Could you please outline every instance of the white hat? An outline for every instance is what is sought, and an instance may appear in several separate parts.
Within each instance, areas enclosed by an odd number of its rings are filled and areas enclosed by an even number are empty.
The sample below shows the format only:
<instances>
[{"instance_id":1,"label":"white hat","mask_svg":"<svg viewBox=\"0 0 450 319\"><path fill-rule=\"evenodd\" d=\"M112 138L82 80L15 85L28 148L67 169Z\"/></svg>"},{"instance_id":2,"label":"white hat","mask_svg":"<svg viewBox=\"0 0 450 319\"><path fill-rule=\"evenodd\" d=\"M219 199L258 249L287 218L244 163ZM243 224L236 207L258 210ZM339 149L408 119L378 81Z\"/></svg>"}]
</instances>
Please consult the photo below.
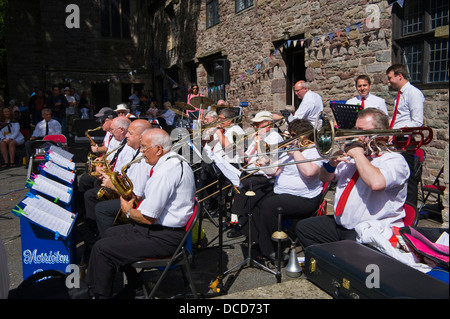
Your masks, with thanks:
<instances>
[{"instance_id":1,"label":"white hat","mask_svg":"<svg viewBox=\"0 0 450 319\"><path fill-rule=\"evenodd\" d=\"M122 104L117 105L117 107L115 111L117 112L123 110L127 111L128 113L129 111L129 109L128 109L126 104L124 103L120 103Z\"/></svg>"},{"instance_id":2,"label":"white hat","mask_svg":"<svg viewBox=\"0 0 450 319\"><path fill-rule=\"evenodd\" d=\"M250 120L253 122L272 121L273 121L273 116L271 112L267 111L262 111L258 113L257 113L253 119Z\"/></svg>"},{"instance_id":3,"label":"white hat","mask_svg":"<svg viewBox=\"0 0 450 319\"><path fill-rule=\"evenodd\" d=\"M105 113L105 112L110 111L114 111L109 107L103 107L98 113L93 116L97 117L101 117L106 114Z\"/></svg>"}]
</instances>

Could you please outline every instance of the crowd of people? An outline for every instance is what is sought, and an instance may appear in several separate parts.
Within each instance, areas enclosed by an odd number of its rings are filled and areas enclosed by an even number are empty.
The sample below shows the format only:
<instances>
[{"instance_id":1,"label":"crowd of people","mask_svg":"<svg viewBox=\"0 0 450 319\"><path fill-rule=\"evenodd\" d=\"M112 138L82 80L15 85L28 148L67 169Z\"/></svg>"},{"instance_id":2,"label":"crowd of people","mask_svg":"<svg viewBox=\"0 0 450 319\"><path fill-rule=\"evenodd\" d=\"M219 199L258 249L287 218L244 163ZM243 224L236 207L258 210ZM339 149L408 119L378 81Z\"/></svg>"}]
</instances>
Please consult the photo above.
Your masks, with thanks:
<instances>
[{"instance_id":1,"label":"crowd of people","mask_svg":"<svg viewBox=\"0 0 450 319\"><path fill-rule=\"evenodd\" d=\"M387 228L401 226L405 213L403 207L406 201L417 203L417 184L410 178L414 163L409 162L410 154L384 151L371 154L366 148L367 138L361 137L360 141L346 145L345 149L338 150L327 160L322 159L314 147L314 126L317 114L324 110L321 95L310 90L308 82L298 81L293 90L302 102L288 118L286 126L290 144L280 146L285 140L275 124L280 115L261 110L250 120L253 131L248 135L237 122L234 109L225 107L217 111L205 111L201 119L206 128L202 133L202 148L206 148L240 173L240 185L234 188L226 215L230 219L228 237L246 236L246 242L259 252L255 258L262 263L268 263L278 258L271 235L277 228L278 214L299 221L294 228L298 241L304 248L310 245L346 239L356 240L355 228L361 223L375 221ZM172 150L172 142L169 132L147 120L130 118L125 115L139 110L137 98L131 105L131 110L125 105L119 105L116 110L103 108L93 115L100 121L105 136L102 145L92 145L90 151L97 155L95 167L81 176L78 183L79 214L90 227L93 235L92 246L88 260L87 282L95 298L108 298L112 296L112 286L115 273L120 270L126 272L130 286L135 285L136 272L129 264L141 259L171 255L183 236L186 223L194 212L197 184L192 168L184 158ZM357 96L348 100L349 104L360 103L364 109L358 113L355 130L373 130L423 125L423 94L410 83L406 66L393 64L386 72L387 80L393 89L398 90L393 117L389 120L385 101L370 93L371 81L368 76L358 76L355 81ZM335 183L334 215L314 216L319 206L324 183ZM134 187L131 196L121 196L117 182L110 177L115 173L127 175ZM224 183L231 183L224 173L218 175L214 162L209 164L202 163L202 173L211 181L221 177ZM268 148L283 151L275 161L266 155ZM222 199L216 196L204 203L210 209ZM155 113L150 106L145 112L152 118L161 119L163 115ZM58 118L57 101L52 98L53 117ZM99 197L99 189L106 190L105 198ZM198 95L198 85L195 85L194 95ZM124 222L117 223L119 215ZM253 235L249 238L249 229Z\"/></svg>"}]
</instances>

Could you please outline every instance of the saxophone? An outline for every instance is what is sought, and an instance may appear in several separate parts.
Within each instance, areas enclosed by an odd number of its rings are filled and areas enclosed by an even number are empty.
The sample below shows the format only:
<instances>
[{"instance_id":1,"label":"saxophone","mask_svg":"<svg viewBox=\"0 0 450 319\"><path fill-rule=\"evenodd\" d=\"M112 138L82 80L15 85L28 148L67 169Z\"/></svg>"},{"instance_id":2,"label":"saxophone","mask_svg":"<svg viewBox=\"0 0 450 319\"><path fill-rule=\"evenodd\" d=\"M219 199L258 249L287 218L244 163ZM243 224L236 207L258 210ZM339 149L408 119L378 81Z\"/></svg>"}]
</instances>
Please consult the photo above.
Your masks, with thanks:
<instances>
[{"instance_id":1,"label":"saxophone","mask_svg":"<svg viewBox=\"0 0 450 319\"><path fill-rule=\"evenodd\" d=\"M86 162L87 167L86 169L89 175L95 177L100 175L95 171L95 170L93 166L93 160L98 157L98 156L94 154L91 152L89 152L87 156L87 164ZM102 126L98 126L97 128L91 129L86 130L85 135L89 140L91 146L95 146L96 144L95 142L89 134L91 132L96 131L102 128Z\"/></svg>"},{"instance_id":2,"label":"saxophone","mask_svg":"<svg viewBox=\"0 0 450 319\"><path fill-rule=\"evenodd\" d=\"M111 154L116 151L120 148L124 147L124 145L120 145L116 148L115 148L107 153L103 156L101 161L96 161L92 163L95 165L104 165L104 167L103 171L106 175L111 176L113 172L107 160L107 157ZM97 195L97 199L104 199L106 200L111 199L118 198L118 196L107 191L106 187L101 187L98 191L96 197ZM98 174L100 173L94 172Z\"/></svg>"},{"instance_id":3,"label":"saxophone","mask_svg":"<svg viewBox=\"0 0 450 319\"><path fill-rule=\"evenodd\" d=\"M139 162L144 159L144 155L142 155L137 157L132 161L127 164L121 168L121 175L119 176L118 172L114 172L110 175L110 179L118 193L126 200L130 200L132 196L133 188L133 183L126 174L126 170L132 165ZM123 211L120 208L113 223L115 224L123 224L131 221L125 216ZM137 201L136 198L133 207L137 207Z\"/></svg>"}]
</instances>

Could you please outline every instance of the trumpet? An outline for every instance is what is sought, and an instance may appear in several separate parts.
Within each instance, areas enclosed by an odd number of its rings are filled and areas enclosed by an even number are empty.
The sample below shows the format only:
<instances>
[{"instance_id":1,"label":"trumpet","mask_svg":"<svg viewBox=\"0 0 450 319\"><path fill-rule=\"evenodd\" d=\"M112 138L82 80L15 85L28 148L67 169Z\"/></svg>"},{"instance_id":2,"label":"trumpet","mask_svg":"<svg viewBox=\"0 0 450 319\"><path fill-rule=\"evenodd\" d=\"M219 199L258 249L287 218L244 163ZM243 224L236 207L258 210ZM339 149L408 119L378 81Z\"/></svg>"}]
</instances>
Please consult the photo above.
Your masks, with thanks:
<instances>
[{"instance_id":1,"label":"trumpet","mask_svg":"<svg viewBox=\"0 0 450 319\"><path fill-rule=\"evenodd\" d=\"M408 127L397 129L384 129L362 130L340 129L334 129L332 122L326 113L322 112L317 115L314 131L314 142L308 146L281 150L278 152L271 152L259 154L256 156L262 156L270 154L279 154L296 150L303 150L307 148L315 147L321 157L299 161L292 161L285 163L272 164L255 168L243 168L242 171L251 171L315 161L332 158L338 156L331 156L336 144L341 151L345 146L356 142L362 144L367 154L378 154L384 151L391 152L410 152L415 151L423 145L429 144L433 137L433 132L431 128L427 127ZM390 144L380 140L379 138L393 136L393 140ZM361 138L365 136L370 138L366 143L361 143Z\"/></svg>"},{"instance_id":2,"label":"trumpet","mask_svg":"<svg viewBox=\"0 0 450 319\"><path fill-rule=\"evenodd\" d=\"M136 158L132 161L128 163L121 168L121 174L119 177L118 172L113 172L110 177L110 179L119 195L125 199L130 200L132 195L133 189L133 183L126 174L126 170L132 165L139 162L144 158L144 154ZM129 219L125 217L121 209L120 209L115 218L114 224L121 224L128 223ZM138 205L136 198L133 206L135 207Z\"/></svg>"}]
</instances>

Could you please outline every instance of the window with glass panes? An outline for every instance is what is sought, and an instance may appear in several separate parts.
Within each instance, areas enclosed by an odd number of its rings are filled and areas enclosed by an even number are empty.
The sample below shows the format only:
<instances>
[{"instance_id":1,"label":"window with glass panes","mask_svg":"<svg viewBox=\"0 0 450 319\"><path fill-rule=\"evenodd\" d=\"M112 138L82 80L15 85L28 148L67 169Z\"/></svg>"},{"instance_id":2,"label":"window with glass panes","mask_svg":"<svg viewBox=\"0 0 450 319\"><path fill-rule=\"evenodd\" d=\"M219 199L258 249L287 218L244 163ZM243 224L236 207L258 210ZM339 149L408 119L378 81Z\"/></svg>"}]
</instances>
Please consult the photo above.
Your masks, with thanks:
<instances>
[{"instance_id":1,"label":"window with glass panes","mask_svg":"<svg viewBox=\"0 0 450 319\"><path fill-rule=\"evenodd\" d=\"M404 2L403 8L394 3L393 14L393 62L407 65L409 70L411 83L432 85L437 84L448 83L449 79L448 60L449 44L448 37L439 38L435 36L435 29L449 25L449 5L447 0L431 0L427 1L419 0L409 0Z\"/></svg>"}]
</instances>

